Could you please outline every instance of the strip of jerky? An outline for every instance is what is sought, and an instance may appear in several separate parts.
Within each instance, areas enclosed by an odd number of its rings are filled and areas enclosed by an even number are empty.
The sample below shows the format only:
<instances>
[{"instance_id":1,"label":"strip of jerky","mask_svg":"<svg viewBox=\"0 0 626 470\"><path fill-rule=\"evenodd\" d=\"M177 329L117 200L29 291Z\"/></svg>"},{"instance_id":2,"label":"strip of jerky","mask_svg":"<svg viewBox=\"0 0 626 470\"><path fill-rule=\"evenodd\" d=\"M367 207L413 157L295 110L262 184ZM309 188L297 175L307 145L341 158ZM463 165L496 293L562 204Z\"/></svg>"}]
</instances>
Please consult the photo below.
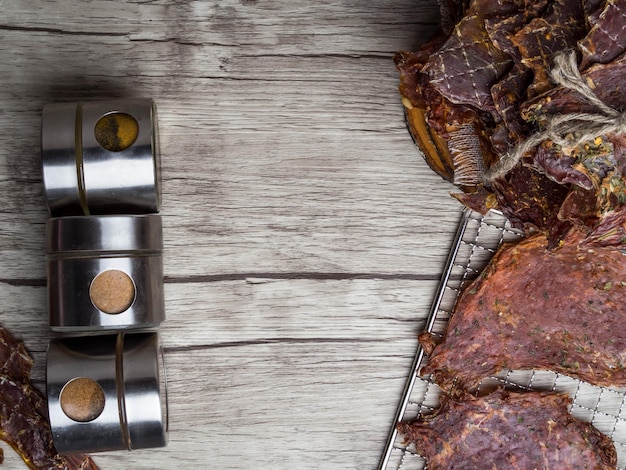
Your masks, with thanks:
<instances>
[{"instance_id":1,"label":"strip of jerky","mask_svg":"<svg viewBox=\"0 0 626 470\"><path fill-rule=\"evenodd\" d=\"M585 38L580 41L578 45L582 53L582 59L581 68L584 69L590 65L596 63L607 63L615 59L626 50L626 27L623 26L626 22L626 0L608 0L599 16L590 18L592 27Z\"/></svg>"},{"instance_id":2,"label":"strip of jerky","mask_svg":"<svg viewBox=\"0 0 626 470\"><path fill-rule=\"evenodd\" d=\"M567 470L575 468L581 470L615 470L617 457L615 448L611 440L592 426L572 417L568 411L569 398L561 394L535 392L519 393L497 391L482 398L466 396L458 401L442 395L440 408L433 414L411 423L401 423L398 428L408 442L414 442L417 452L427 459L429 470L465 470L506 469L517 470L538 469Z\"/></svg>"},{"instance_id":3,"label":"strip of jerky","mask_svg":"<svg viewBox=\"0 0 626 470\"><path fill-rule=\"evenodd\" d=\"M0 326L0 439L8 443L22 458L29 468L36 470L98 470L97 466L88 455L61 456L55 450L47 416L46 401L44 397L30 382L30 372L33 361L22 343L13 338L6 329Z\"/></svg>"},{"instance_id":4,"label":"strip of jerky","mask_svg":"<svg viewBox=\"0 0 626 470\"><path fill-rule=\"evenodd\" d=\"M519 109L524 118L529 121L544 122L547 117L561 114L578 113L597 113L598 111L594 104L589 102L577 92L562 86L558 86L543 94L522 104ZM623 86L623 78L626 73L626 51L607 64L595 64L589 67L582 73L582 77L593 90L597 97L606 104L616 110L623 112L626 108L626 93Z\"/></svg>"},{"instance_id":5,"label":"strip of jerky","mask_svg":"<svg viewBox=\"0 0 626 470\"><path fill-rule=\"evenodd\" d=\"M504 73L510 69L512 62L509 56L495 47L490 40L483 21L483 10L490 7L497 8L498 2L489 2L489 6L478 2L473 2L465 17L457 24L445 43L436 53L432 54L421 71L428 75L432 86L453 103L470 105L484 111L492 111L493 105L490 88Z\"/></svg>"},{"instance_id":6,"label":"strip of jerky","mask_svg":"<svg viewBox=\"0 0 626 470\"><path fill-rule=\"evenodd\" d=\"M475 390L482 379L503 370L551 370L601 386L626 387L626 256L621 250L625 245L603 246L585 239L587 232L581 229L571 229L557 249L549 250L546 236L541 233L500 249L480 276L464 290L458 302L441 343L430 333L420 334L420 341L429 356L426 364L421 370L422 374L434 374L434 380L446 391Z\"/></svg>"}]
</instances>

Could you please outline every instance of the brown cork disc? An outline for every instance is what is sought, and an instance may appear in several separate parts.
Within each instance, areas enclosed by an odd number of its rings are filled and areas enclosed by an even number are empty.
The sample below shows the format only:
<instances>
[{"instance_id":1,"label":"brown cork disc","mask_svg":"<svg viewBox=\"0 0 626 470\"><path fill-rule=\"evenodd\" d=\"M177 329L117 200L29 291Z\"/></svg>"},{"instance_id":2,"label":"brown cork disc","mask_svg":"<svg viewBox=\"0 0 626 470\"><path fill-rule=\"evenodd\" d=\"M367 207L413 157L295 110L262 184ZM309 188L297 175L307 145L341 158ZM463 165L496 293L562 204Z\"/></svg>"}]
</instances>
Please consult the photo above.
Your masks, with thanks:
<instances>
[{"instance_id":1,"label":"brown cork disc","mask_svg":"<svg viewBox=\"0 0 626 470\"><path fill-rule=\"evenodd\" d=\"M106 115L100 118L97 122L94 129L94 135L97 141L103 148L112 152L119 152L125 150L134 143L138 136L139 130L139 126L135 118L130 115L125 113L115 112Z\"/></svg>"},{"instance_id":2,"label":"brown cork disc","mask_svg":"<svg viewBox=\"0 0 626 470\"><path fill-rule=\"evenodd\" d=\"M94 279L91 284L89 294L93 305L101 311L110 314L118 314L123 312L131 306L135 298L135 287L131 278L125 273L119 270L111 269L100 273Z\"/></svg>"},{"instance_id":3,"label":"brown cork disc","mask_svg":"<svg viewBox=\"0 0 626 470\"><path fill-rule=\"evenodd\" d=\"M61 392L60 399L60 404L63 411L70 419L80 422L87 422L92 421L98 417L103 411L105 404L105 395L101 386L94 380L84 377L79 377L73 379L66 383Z\"/></svg>"}]
</instances>

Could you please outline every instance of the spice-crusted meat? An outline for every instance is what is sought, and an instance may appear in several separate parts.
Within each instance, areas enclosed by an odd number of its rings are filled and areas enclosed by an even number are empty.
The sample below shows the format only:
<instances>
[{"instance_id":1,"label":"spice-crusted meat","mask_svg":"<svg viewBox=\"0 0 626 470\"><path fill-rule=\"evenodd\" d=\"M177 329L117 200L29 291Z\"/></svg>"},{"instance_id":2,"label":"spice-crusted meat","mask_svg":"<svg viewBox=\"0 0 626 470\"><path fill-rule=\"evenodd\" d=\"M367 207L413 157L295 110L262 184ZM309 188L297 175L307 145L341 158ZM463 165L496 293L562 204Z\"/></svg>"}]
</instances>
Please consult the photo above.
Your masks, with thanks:
<instances>
[{"instance_id":1,"label":"spice-crusted meat","mask_svg":"<svg viewBox=\"0 0 626 470\"><path fill-rule=\"evenodd\" d=\"M33 362L22 343L15 340L4 328L0 326L0 438L16 450L30 468L36 470L97 470L98 468L88 455L59 456L55 450L47 417L46 402L43 396L30 383L30 370Z\"/></svg>"},{"instance_id":2,"label":"spice-crusted meat","mask_svg":"<svg viewBox=\"0 0 626 470\"><path fill-rule=\"evenodd\" d=\"M573 418L568 412L569 398L560 394L547 394L538 392L516 393L497 391L485 397L479 398L467 396L460 400L455 400L442 395L440 408L432 415L411 423L401 423L398 428L408 442L414 442L418 453L427 459L429 470L466 470L505 469L520 470L535 469L568 470L575 468L581 470L615 470L617 456L612 441L589 424Z\"/></svg>"},{"instance_id":3,"label":"spice-crusted meat","mask_svg":"<svg viewBox=\"0 0 626 470\"><path fill-rule=\"evenodd\" d=\"M543 369L555 371L601 386L626 387L626 256L616 246L602 246L584 239L585 231L572 229L558 249L548 250L546 237L542 234L531 236L517 244L500 249L480 277L468 286L462 294L447 327L443 341L438 345L430 333L420 334L420 341L429 355L427 363L421 370L422 374L434 374L435 381L446 391L475 389L482 379L504 369Z\"/></svg>"}]
</instances>

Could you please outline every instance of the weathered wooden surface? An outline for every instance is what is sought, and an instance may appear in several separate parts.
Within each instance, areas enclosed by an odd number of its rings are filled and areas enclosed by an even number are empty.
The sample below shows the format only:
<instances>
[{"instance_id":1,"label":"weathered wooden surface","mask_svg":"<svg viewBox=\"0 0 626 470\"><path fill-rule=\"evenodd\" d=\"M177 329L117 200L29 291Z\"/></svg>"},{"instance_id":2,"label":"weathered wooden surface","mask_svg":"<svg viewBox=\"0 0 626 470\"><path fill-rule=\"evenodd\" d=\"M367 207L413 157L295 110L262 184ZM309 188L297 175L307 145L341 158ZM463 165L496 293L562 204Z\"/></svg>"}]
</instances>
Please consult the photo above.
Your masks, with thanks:
<instances>
[{"instance_id":1,"label":"weathered wooden surface","mask_svg":"<svg viewBox=\"0 0 626 470\"><path fill-rule=\"evenodd\" d=\"M46 102L149 96L157 101L161 135L167 320L161 329L169 376L170 442L166 449L98 454L96 460L105 469L205 468L226 469L349 469L377 467L416 345L415 336L428 309L461 209L448 195L451 188L432 173L418 155L404 125L392 55L395 50L414 49L431 35L438 17L435 1L309 2L297 1L70 1L0 0L0 212L0 322L26 343L36 359L34 379L43 390L46 345L51 335L47 325L44 264L44 225L47 215L40 171L39 135L41 109ZM5 468L25 468L7 451Z\"/></svg>"}]
</instances>

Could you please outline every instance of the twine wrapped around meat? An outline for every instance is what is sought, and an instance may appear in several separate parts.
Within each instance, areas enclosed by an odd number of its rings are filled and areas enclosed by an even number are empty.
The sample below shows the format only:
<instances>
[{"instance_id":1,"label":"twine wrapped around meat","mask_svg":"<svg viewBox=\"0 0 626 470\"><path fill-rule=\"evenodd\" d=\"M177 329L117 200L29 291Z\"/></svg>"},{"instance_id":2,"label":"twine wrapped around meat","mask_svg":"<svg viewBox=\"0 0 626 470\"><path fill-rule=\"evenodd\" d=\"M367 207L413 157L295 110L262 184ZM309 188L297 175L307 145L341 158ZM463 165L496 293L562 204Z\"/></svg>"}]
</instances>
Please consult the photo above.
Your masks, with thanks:
<instances>
[{"instance_id":1,"label":"twine wrapped around meat","mask_svg":"<svg viewBox=\"0 0 626 470\"><path fill-rule=\"evenodd\" d=\"M526 139L511 152L504 155L499 161L485 172L484 179L486 183L490 183L510 172L528 152L541 143L549 140L560 146L569 146L574 147L600 136L609 134L626 132L626 113L620 112L607 105L598 98L579 72L575 52L569 51L557 54L554 58L554 66L550 74L555 83L563 86L576 92L588 102L598 109L598 113L576 113L557 115L549 117L544 129L532 135Z\"/></svg>"},{"instance_id":2,"label":"twine wrapped around meat","mask_svg":"<svg viewBox=\"0 0 626 470\"><path fill-rule=\"evenodd\" d=\"M464 1L449 0L446 19L449 24L416 52L398 52L393 57L400 74L400 89L409 131L431 169L459 189L452 196L468 207L482 213L494 208L500 210L514 226L529 235L538 231L549 232L551 247L557 247L571 226L584 226L593 234L603 223L604 218L626 205L626 90L622 84L626 69L626 31L620 18L626 17L626 0L600 0L596 3L577 0L542 0L538 2Z\"/></svg>"}]
</instances>

